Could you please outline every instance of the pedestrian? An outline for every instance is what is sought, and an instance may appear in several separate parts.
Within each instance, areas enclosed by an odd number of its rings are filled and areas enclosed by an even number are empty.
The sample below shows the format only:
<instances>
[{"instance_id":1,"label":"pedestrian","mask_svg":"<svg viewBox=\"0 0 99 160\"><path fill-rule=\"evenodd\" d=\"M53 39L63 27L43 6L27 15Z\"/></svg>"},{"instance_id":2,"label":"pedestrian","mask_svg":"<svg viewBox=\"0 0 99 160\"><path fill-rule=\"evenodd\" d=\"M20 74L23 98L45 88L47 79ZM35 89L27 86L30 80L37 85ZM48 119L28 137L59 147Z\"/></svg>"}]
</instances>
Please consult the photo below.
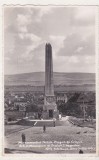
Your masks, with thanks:
<instances>
[{"instance_id":1,"label":"pedestrian","mask_svg":"<svg viewBox=\"0 0 99 160\"><path fill-rule=\"evenodd\" d=\"M44 134L46 131L46 126L44 124L43 129Z\"/></svg>"},{"instance_id":2,"label":"pedestrian","mask_svg":"<svg viewBox=\"0 0 99 160\"><path fill-rule=\"evenodd\" d=\"M55 128L55 123L56 119L54 117L53 119L53 125Z\"/></svg>"},{"instance_id":3,"label":"pedestrian","mask_svg":"<svg viewBox=\"0 0 99 160\"><path fill-rule=\"evenodd\" d=\"M55 128L55 121L53 121L53 124Z\"/></svg>"},{"instance_id":4,"label":"pedestrian","mask_svg":"<svg viewBox=\"0 0 99 160\"><path fill-rule=\"evenodd\" d=\"M81 150L79 150L79 154L83 154L83 151Z\"/></svg>"},{"instance_id":5,"label":"pedestrian","mask_svg":"<svg viewBox=\"0 0 99 160\"><path fill-rule=\"evenodd\" d=\"M24 133L23 132L21 136L22 137L22 141L25 145L26 139L26 137Z\"/></svg>"}]
</instances>

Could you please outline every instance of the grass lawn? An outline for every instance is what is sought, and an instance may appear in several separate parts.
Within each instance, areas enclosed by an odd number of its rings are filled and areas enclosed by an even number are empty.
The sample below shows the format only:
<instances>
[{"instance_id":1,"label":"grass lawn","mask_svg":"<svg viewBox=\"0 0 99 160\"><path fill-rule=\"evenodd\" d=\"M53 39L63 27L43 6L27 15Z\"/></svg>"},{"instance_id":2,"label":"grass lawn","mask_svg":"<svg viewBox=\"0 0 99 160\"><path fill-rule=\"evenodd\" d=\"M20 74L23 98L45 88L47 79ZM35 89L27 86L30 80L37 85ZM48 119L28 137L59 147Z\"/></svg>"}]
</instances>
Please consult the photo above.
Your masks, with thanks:
<instances>
[{"instance_id":1,"label":"grass lawn","mask_svg":"<svg viewBox=\"0 0 99 160\"><path fill-rule=\"evenodd\" d=\"M96 139L95 129L93 128L83 127L79 127L75 125L72 124L66 120L67 121L59 121L60 126L59 124L58 126L58 121L55 123L57 124L56 127L50 126L51 125L48 126L46 121L46 131L47 132L43 133L43 126L44 122L41 123L37 122L37 124L35 126L27 128L25 128L27 126L20 126L20 124L18 129L18 125L12 126L12 131L17 129L17 131L11 134L6 135L5 138L5 144L6 152L16 153L78 153L79 151L79 149L83 149L84 153L95 153L95 137ZM24 133L26 137L26 144L24 145L20 144L22 140L21 137L22 132L23 133ZM11 128L11 126L9 125L7 126L5 126L7 133ZM25 129L24 130L21 128L20 127L22 127ZM29 144L31 143L32 145Z\"/></svg>"}]
</instances>

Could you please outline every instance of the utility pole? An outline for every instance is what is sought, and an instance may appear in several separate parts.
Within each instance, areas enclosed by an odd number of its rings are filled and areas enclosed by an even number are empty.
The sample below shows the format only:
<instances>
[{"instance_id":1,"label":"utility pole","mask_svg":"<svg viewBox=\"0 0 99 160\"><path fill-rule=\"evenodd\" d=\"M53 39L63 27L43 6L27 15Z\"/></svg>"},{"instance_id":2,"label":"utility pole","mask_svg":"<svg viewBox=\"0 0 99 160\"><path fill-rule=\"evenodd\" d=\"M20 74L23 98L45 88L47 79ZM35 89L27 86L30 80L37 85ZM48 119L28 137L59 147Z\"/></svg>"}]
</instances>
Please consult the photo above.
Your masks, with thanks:
<instances>
[{"instance_id":1,"label":"utility pole","mask_svg":"<svg viewBox=\"0 0 99 160\"><path fill-rule=\"evenodd\" d=\"M84 99L83 102L83 109L84 119L84 123L85 121L85 108Z\"/></svg>"},{"instance_id":2,"label":"utility pole","mask_svg":"<svg viewBox=\"0 0 99 160\"><path fill-rule=\"evenodd\" d=\"M86 106L84 102L84 101L83 99L83 104L81 106L83 113L83 119L85 123L86 113Z\"/></svg>"}]
</instances>

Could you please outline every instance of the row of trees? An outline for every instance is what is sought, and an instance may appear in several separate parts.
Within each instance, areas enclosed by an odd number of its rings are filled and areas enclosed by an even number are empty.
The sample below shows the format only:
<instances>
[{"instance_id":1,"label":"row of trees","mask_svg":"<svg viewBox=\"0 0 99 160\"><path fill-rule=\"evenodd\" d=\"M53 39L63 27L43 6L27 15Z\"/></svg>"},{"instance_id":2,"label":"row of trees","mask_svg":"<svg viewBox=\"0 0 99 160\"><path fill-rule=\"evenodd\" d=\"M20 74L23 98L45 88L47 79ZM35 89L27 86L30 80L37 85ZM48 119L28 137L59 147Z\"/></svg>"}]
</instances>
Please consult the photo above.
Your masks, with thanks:
<instances>
[{"instance_id":1,"label":"row of trees","mask_svg":"<svg viewBox=\"0 0 99 160\"><path fill-rule=\"evenodd\" d=\"M57 102L57 105L59 110L62 114L71 116L82 117L85 115L87 117L89 117L90 116L95 118L96 116L95 100L95 94L91 93L93 94L88 93L87 95L85 94L79 93L75 93L68 101L67 103L59 102ZM79 98L80 96L81 98L81 99Z\"/></svg>"}]
</instances>

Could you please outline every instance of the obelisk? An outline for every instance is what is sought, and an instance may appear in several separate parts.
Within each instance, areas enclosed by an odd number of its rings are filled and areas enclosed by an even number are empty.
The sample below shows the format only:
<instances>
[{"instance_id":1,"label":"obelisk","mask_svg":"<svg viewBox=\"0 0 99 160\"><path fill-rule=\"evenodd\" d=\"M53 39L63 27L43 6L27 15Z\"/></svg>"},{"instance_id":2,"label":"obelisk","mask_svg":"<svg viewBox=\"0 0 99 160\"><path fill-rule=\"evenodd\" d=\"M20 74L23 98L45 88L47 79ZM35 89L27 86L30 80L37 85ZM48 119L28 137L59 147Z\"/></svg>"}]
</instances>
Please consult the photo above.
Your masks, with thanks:
<instances>
[{"instance_id":1,"label":"obelisk","mask_svg":"<svg viewBox=\"0 0 99 160\"><path fill-rule=\"evenodd\" d=\"M52 54L52 48L50 44L46 44L45 51L45 95L48 96L46 95L51 95L52 96L53 95L54 97L54 91L53 76L53 69Z\"/></svg>"},{"instance_id":2,"label":"obelisk","mask_svg":"<svg viewBox=\"0 0 99 160\"><path fill-rule=\"evenodd\" d=\"M43 117L44 119L55 118L57 119L59 115L57 108L55 95L54 94L54 89L53 74L53 63L52 52L52 48L50 43L48 43L47 45L46 43L45 50L45 93L44 100L43 113Z\"/></svg>"}]
</instances>

